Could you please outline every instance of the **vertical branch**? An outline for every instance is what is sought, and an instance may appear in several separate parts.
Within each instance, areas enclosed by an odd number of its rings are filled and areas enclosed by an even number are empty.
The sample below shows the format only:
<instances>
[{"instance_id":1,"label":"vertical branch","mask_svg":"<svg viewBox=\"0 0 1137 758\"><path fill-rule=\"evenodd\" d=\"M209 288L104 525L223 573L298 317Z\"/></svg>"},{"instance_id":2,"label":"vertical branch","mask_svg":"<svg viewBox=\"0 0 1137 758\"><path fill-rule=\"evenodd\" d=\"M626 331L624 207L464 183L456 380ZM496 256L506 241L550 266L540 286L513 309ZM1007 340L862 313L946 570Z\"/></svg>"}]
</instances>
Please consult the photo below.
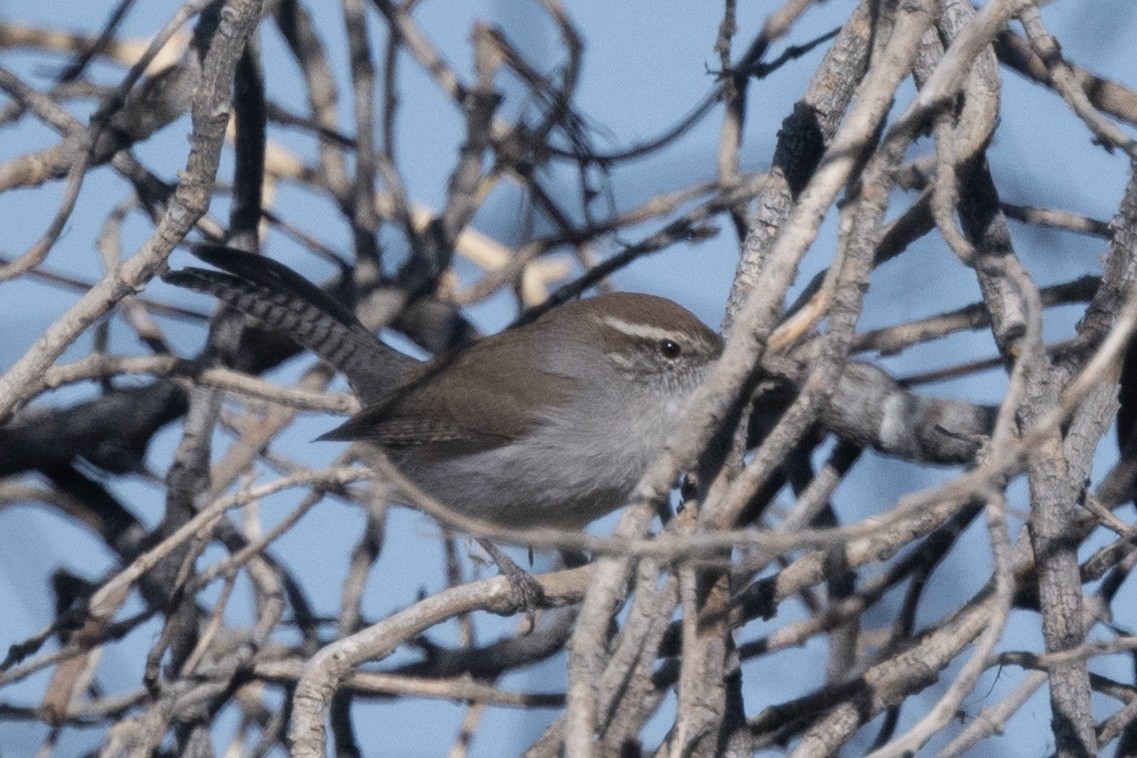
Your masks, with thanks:
<instances>
[{"instance_id":1,"label":"vertical branch","mask_svg":"<svg viewBox=\"0 0 1137 758\"><path fill-rule=\"evenodd\" d=\"M259 47L253 37L239 60L234 85L235 157L233 198L230 214L229 245L252 252L259 250L258 230L262 215L262 190L265 178L264 174L267 117L263 76Z\"/></svg>"},{"instance_id":2,"label":"vertical branch","mask_svg":"<svg viewBox=\"0 0 1137 758\"><path fill-rule=\"evenodd\" d=\"M317 34L311 17L298 0L282 0L275 8L275 21L297 63L306 85L305 91L313 120L318 128L333 134L338 127L338 97L331 65L323 44ZM350 186L341 150L335 143L320 134L318 149L321 171L320 184L345 206L350 195Z\"/></svg>"},{"instance_id":3,"label":"vertical branch","mask_svg":"<svg viewBox=\"0 0 1137 758\"><path fill-rule=\"evenodd\" d=\"M364 281L378 279L379 253L377 237L379 221L376 205L375 187L376 157L374 142L374 105L375 73L368 36L368 26L363 0L343 0L344 26L348 38L355 123L355 146L356 150L355 173L350 209L350 217L357 261L366 269L360 272Z\"/></svg>"}]
</instances>

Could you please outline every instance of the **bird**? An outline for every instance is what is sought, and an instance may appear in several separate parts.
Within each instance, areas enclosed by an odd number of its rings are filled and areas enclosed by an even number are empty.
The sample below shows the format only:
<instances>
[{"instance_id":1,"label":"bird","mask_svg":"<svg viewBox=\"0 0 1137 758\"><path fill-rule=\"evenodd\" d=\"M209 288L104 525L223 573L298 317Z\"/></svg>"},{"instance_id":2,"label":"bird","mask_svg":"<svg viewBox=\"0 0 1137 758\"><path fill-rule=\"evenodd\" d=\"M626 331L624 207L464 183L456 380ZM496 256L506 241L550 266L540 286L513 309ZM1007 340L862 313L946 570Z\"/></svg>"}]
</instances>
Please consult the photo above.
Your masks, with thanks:
<instances>
[{"instance_id":1,"label":"bird","mask_svg":"<svg viewBox=\"0 0 1137 758\"><path fill-rule=\"evenodd\" d=\"M346 307L296 272L270 258L218 245L199 245L192 250L197 257L223 271L189 267L163 275L165 282L210 294L297 341L343 371L364 409L319 439L363 441L384 451L398 470L421 489L458 513L501 527L577 529L622 505L647 467L660 452L686 401L721 353L721 338L688 310L666 298L640 293L615 292L563 304L525 325L479 339L467 348L420 362L391 348L366 329Z\"/></svg>"}]
</instances>

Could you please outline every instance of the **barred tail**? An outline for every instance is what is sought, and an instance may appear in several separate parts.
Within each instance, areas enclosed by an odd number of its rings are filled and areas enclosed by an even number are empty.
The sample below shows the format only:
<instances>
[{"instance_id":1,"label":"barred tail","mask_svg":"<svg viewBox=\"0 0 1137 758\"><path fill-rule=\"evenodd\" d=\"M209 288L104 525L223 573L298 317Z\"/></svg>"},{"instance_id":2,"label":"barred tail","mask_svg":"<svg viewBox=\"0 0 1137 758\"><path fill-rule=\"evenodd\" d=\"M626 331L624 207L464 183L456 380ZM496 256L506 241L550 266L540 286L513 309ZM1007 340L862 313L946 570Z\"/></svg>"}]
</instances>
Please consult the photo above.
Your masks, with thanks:
<instances>
[{"instance_id":1,"label":"barred tail","mask_svg":"<svg viewBox=\"0 0 1137 758\"><path fill-rule=\"evenodd\" d=\"M365 405L385 396L415 361L383 343L363 326L347 308L294 271L271 259L226 247L208 245L195 248L195 256L230 273L191 267L168 273L161 278L170 284L210 294L270 328L283 333L305 348L309 349L344 373L356 394Z\"/></svg>"}]
</instances>

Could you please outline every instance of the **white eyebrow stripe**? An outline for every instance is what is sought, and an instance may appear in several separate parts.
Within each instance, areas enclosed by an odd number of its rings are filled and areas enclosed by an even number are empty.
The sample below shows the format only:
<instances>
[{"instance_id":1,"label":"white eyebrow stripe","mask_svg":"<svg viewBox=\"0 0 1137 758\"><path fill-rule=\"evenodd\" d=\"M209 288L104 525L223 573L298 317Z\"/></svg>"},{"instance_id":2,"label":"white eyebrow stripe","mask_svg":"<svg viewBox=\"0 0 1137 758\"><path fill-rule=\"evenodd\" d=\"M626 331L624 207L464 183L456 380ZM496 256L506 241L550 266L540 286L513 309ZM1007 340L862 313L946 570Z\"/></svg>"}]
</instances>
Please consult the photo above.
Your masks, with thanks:
<instances>
[{"instance_id":1,"label":"white eyebrow stripe","mask_svg":"<svg viewBox=\"0 0 1137 758\"><path fill-rule=\"evenodd\" d=\"M601 321L616 330L629 336L650 339L682 339L682 333L669 329L639 322L631 322L611 316L602 316Z\"/></svg>"}]
</instances>

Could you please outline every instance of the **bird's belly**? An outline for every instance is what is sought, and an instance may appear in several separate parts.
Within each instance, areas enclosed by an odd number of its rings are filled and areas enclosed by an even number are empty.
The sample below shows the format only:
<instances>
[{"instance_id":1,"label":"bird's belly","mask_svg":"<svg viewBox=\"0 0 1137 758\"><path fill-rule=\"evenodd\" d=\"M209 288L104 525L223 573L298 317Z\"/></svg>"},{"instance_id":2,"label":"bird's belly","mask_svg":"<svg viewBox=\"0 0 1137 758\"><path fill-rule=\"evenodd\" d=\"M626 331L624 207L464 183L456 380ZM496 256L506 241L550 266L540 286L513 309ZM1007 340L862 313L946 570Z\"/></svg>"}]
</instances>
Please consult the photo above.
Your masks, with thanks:
<instances>
[{"instance_id":1,"label":"bird's belly","mask_svg":"<svg viewBox=\"0 0 1137 758\"><path fill-rule=\"evenodd\" d=\"M459 513L507 527L521 528L544 527L564 529L577 529L623 505L644 467L641 460L613 461L609 455L602 463L589 449L561 450L551 456L548 451L534 450L531 439L524 445L515 444L484 452L437 460L411 452L394 458L399 470L425 492Z\"/></svg>"}]
</instances>

